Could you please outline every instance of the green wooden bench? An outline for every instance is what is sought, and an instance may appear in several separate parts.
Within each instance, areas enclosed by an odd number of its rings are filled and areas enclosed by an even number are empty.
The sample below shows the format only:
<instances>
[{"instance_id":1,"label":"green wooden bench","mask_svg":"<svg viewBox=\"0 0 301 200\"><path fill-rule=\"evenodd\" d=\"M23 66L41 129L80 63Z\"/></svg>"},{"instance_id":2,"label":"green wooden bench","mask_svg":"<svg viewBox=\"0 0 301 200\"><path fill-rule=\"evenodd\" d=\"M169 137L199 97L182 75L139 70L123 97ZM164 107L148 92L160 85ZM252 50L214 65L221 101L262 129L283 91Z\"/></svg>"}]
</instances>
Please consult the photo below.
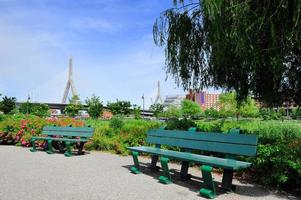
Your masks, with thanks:
<instances>
[{"instance_id":1,"label":"green wooden bench","mask_svg":"<svg viewBox=\"0 0 301 200\"><path fill-rule=\"evenodd\" d=\"M128 147L128 149L132 152L134 163L134 167L131 167L131 171L136 174L141 173L138 158L139 152L144 153L151 154L152 156L151 168L155 169L159 167L156 166L159 156L164 175L159 177L160 182L167 184L172 182L168 165L169 159L178 160L182 162L180 175L182 180L188 180L191 176L188 172L189 164L192 163L202 165L201 170L204 183L204 187L200 190L200 194L212 198L215 196L215 184L212 178L212 168L219 168L223 169L222 188L228 191L234 190L236 188L232 184L233 172L240 169L246 168L251 166L251 163L236 160L236 155L249 156L255 156L256 153L258 137L255 135L251 135L239 134L239 129L231 129L228 134L223 133L195 132L195 128L188 131L174 131L161 129L149 130L147 133L146 143L155 144L155 147L148 146ZM215 152L224 155L223 157L208 156L192 153L193 150L198 150L210 152ZM180 147L181 151L176 151L161 149L161 145Z\"/></svg>"},{"instance_id":2,"label":"green wooden bench","mask_svg":"<svg viewBox=\"0 0 301 200\"><path fill-rule=\"evenodd\" d=\"M84 144L88 141L89 138L93 136L94 129L90 127L65 127L49 126L45 126L42 131L42 136L36 136L31 138L32 149L29 150L32 152L36 152L36 146L35 142L38 140L43 140L47 142L47 148L46 152L49 154L53 154L53 141L55 141L62 142L66 147L66 152L63 154L68 157L72 156L71 147L75 144L79 144L78 147L78 154L82 154L83 152L83 148Z\"/></svg>"}]
</instances>

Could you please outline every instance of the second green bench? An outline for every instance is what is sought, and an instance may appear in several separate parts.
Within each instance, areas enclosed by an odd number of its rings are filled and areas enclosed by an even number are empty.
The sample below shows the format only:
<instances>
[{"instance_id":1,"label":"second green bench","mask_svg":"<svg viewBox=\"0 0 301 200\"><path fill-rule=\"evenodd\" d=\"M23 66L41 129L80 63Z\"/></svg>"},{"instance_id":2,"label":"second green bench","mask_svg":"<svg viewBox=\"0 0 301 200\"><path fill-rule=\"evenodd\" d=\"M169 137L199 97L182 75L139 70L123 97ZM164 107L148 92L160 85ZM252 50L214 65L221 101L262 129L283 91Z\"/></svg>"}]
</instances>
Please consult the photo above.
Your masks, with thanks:
<instances>
[{"instance_id":1,"label":"second green bench","mask_svg":"<svg viewBox=\"0 0 301 200\"><path fill-rule=\"evenodd\" d=\"M47 142L47 153L51 154L54 152L53 149L53 144L52 146L53 141L57 141L62 142L65 146L67 151L63 154L68 157L72 156L72 154L71 147L76 144L80 144L78 146L78 154L82 154L83 147L86 142L93 136L94 129L90 127L65 127L49 126L45 126L42 131L41 136L36 136L31 138L32 149L30 149L31 153L36 151L36 141L41 140L43 140Z\"/></svg>"}]
</instances>

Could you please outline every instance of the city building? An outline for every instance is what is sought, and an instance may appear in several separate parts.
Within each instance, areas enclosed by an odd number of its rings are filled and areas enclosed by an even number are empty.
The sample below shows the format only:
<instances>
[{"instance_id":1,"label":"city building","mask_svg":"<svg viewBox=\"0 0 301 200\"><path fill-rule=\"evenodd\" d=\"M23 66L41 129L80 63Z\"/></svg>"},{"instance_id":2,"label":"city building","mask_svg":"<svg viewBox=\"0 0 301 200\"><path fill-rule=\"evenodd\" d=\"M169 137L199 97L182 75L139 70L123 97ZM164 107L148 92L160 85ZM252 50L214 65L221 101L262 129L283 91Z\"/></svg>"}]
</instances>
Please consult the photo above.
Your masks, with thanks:
<instances>
[{"instance_id":1,"label":"city building","mask_svg":"<svg viewBox=\"0 0 301 200\"><path fill-rule=\"evenodd\" d=\"M215 93L209 93L205 91L195 92L197 91L189 90L189 92L186 96L186 100L187 99L191 100L199 104L203 110L204 110L208 109L213 108L217 110L219 110L219 106L218 102L219 98L219 94Z\"/></svg>"},{"instance_id":2,"label":"city building","mask_svg":"<svg viewBox=\"0 0 301 200\"><path fill-rule=\"evenodd\" d=\"M166 96L166 97L163 103L164 106L167 107L171 106L171 105L176 107L179 108L181 107L181 103L183 99L184 101L185 97L186 96L180 95L170 95Z\"/></svg>"}]
</instances>

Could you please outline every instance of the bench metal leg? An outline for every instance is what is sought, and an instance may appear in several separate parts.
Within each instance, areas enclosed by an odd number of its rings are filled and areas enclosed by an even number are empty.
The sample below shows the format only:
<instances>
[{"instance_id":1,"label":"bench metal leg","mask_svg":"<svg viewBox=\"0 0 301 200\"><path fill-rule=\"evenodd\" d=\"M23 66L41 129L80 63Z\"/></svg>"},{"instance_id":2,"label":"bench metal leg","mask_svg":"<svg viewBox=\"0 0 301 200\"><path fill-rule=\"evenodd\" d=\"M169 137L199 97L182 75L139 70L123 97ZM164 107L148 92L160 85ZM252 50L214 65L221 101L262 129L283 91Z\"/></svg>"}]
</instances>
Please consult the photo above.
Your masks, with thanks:
<instances>
[{"instance_id":1,"label":"bench metal leg","mask_svg":"<svg viewBox=\"0 0 301 200\"><path fill-rule=\"evenodd\" d=\"M157 166L157 162L159 158L159 156L157 155L152 155L151 164L150 168L153 170L158 171L159 170L159 166Z\"/></svg>"},{"instance_id":2,"label":"bench metal leg","mask_svg":"<svg viewBox=\"0 0 301 200\"><path fill-rule=\"evenodd\" d=\"M189 164L189 162L187 161L182 161L182 163L180 175L182 181L185 181L190 179L191 178L191 174L188 174Z\"/></svg>"},{"instance_id":3,"label":"bench metal leg","mask_svg":"<svg viewBox=\"0 0 301 200\"><path fill-rule=\"evenodd\" d=\"M233 191L235 190L235 186L233 184L232 186L233 175L234 171L230 170L224 169L222 181L222 188L227 191Z\"/></svg>"},{"instance_id":4,"label":"bench metal leg","mask_svg":"<svg viewBox=\"0 0 301 200\"><path fill-rule=\"evenodd\" d=\"M52 140L47 140L47 144L48 150L46 152L49 154L53 154Z\"/></svg>"},{"instance_id":5,"label":"bench metal leg","mask_svg":"<svg viewBox=\"0 0 301 200\"><path fill-rule=\"evenodd\" d=\"M78 155L82 155L83 153L83 148L85 143L84 142L80 142L78 150Z\"/></svg>"},{"instance_id":6,"label":"bench metal leg","mask_svg":"<svg viewBox=\"0 0 301 200\"><path fill-rule=\"evenodd\" d=\"M67 157L71 157L72 156L71 147L71 142L65 142L66 146L66 152L63 154Z\"/></svg>"},{"instance_id":7,"label":"bench metal leg","mask_svg":"<svg viewBox=\"0 0 301 200\"><path fill-rule=\"evenodd\" d=\"M199 190L200 195L204 196L211 199L215 198L216 195L215 184L212 177L212 171L213 167L204 165L201 167L202 177L204 181L204 187Z\"/></svg>"},{"instance_id":8,"label":"bench metal leg","mask_svg":"<svg viewBox=\"0 0 301 200\"><path fill-rule=\"evenodd\" d=\"M36 140L35 139L31 139L32 148L29 150L32 152L36 152L37 151L36 148L35 142Z\"/></svg>"},{"instance_id":9,"label":"bench metal leg","mask_svg":"<svg viewBox=\"0 0 301 200\"><path fill-rule=\"evenodd\" d=\"M130 168L130 171L135 174L139 174L141 173L138 159L139 154L138 152L134 152L133 150L132 154L134 163L134 166Z\"/></svg>"},{"instance_id":10,"label":"bench metal leg","mask_svg":"<svg viewBox=\"0 0 301 200\"><path fill-rule=\"evenodd\" d=\"M165 157L161 157L160 160L164 175L165 176L160 176L159 179L160 182L166 184L168 184L172 182L171 179L171 177L168 165L169 159Z\"/></svg>"}]
</instances>

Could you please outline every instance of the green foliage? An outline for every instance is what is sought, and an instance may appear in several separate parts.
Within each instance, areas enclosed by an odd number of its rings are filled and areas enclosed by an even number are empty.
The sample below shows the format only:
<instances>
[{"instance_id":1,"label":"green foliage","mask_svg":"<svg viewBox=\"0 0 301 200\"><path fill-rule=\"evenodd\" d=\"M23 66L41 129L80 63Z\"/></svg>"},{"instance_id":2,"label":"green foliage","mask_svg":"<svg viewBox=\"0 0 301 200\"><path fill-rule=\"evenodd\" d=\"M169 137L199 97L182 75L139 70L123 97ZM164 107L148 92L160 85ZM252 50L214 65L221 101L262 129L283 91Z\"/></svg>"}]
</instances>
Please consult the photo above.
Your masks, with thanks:
<instances>
[{"instance_id":1,"label":"green foliage","mask_svg":"<svg viewBox=\"0 0 301 200\"><path fill-rule=\"evenodd\" d=\"M219 99L219 108L220 106L219 115L222 117L232 117L236 116L237 117L241 116L246 117L257 117L259 113L259 110L255 102L252 98L248 96L246 100L238 104L236 100L236 94L232 92L230 93L224 93L220 94Z\"/></svg>"},{"instance_id":2,"label":"green foliage","mask_svg":"<svg viewBox=\"0 0 301 200\"><path fill-rule=\"evenodd\" d=\"M182 115L181 109L176 107L177 106L171 105L169 106L168 106L166 111L163 112L160 116L168 118L180 118Z\"/></svg>"},{"instance_id":3,"label":"green foliage","mask_svg":"<svg viewBox=\"0 0 301 200\"><path fill-rule=\"evenodd\" d=\"M133 111L135 120L136 119L141 119L141 107L136 105L133 105Z\"/></svg>"},{"instance_id":4,"label":"green foliage","mask_svg":"<svg viewBox=\"0 0 301 200\"><path fill-rule=\"evenodd\" d=\"M45 117L50 116L49 110L49 106L46 104L38 104L36 105L35 105L33 109L33 113L31 114L41 117Z\"/></svg>"},{"instance_id":5,"label":"green foliage","mask_svg":"<svg viewBox=\"0 0 301 200\"><path fill-rule=\"evenodd\" d=\"M261 110L260 108L259 116L262 117L263 120L277 120L281 117L281 113L279 112L277 112L273 109L266 108L262 108Z\"/></svg>"},{"instance_id":6,"label":"green foliage","mask_svg":"<svg viewBox=\"0 0 301 200\"><path fill-rule=\"evenodd\" d=\"M15 109L16 105L16 98L14 97L9 97L5 96L2 99L1 103L0 101L0 111L1 111L5 114L9 114Z\"/></svg>"},{"instance_id":7,"label":"green foliage","mask_svg":"<svg viewBox=\"0 0 301 200\"><path fill-rule=\"evenodd\" d=\"M100 102L100 97L98 97L94 95L91 96L93 97L89 98L91 99L87 98L86 103L88 107L88 113L93 119L94 117L94 119L99 117L102 113L103 109L103 105L101 101Z\"/></svg>"},{"instance_id":8,"label":"green foliage","mask_svg":"<svg viewBox=\"0 0 301 200\"><path fill-rule=\"evenodd\" d=\"M259 108L257 106L255 101L251 97L247 97L247 100L243 102L239 109L239 114L243 117L257 117L259 114Z\"/></svg>"},{"instance_id":9,"label":"green foliage","mask_svg":"<svg viewBox=\"0 0 301 200\"><path fill-rule=\"evenodd\" d=\"M171 118L173 119L169 119L166 123L166 125L165 129L170 130L187 130L191 127L196 127L196 124L191 120L185 118L181 119L175 118Z\"/></svg>"},{"instance_id":10,"label":"green foliage","mask_svg":"<svg viewBox=\"0 0 301 200\"><path fill-rule=\"evenodd\" d=\"M50 116L49 110L49 106L46 104L38 104L27 102L23 103L22 103L19 108L19 112L23 114L30 114L35 115L41 117L45 117Z\"/></svg>"},{"instance_id":11,"label":"green foliage","mask_svg":"<svg viewBox=\"0 0 301 200\"><path fill-rule=\"evenodd\" d=\"M35 104L28 102L24 102L26 103L22 103L19 108L19 112L23 114L30 114L35 115L41 117L46 117L50 116L49 110L49 106L46 104Z\"/></svg>"},{"instance_id":12,"label":"green foliage","mask_svg":"<svg viewBox=\"0 0 301 200\"><path fill-rule=\"evenodd\" d=\"M87 123L96 129L93 136L92 141L86 144L86 148L92 150L99 150L112 151L118 154L126 155L130 153L125 147L132 146L137 146L144 145L145 143L146 134L147 130L158 128L163 125L159 122L154 121L134 120L125 120L124 125L118 129L114 129L110 127L108 122L97 120L88 120Z\"/></svg>"},{"instance_id":13,"label":"green foliage","mask_svg":"<svg viewBox=\"0 0 301 200\"><path fill-rule=\"evenodd\" d=\"M157 103L153 104L152 104L149 109L151 110L149 111L152 111L155 117L157 117L161 114L163 113L164 105Z\"/></svg>"},{"instance_id":14,"label":"green foliage","mask_svg":"<svg viewBox=\"0 0 301 200\"><path fill-rule=\"evenodd\" d=\"M181 102L181 111L184 117L192 118L192 117L201 113L202 112L201 107L197 103L190 100L189 100L186 99Z\"/></svg>"},{"instance_id":15,"label":"green foliage","mask_svg":"<svg viewBox=\"0 0 301 200\"><path fill-rule=\"evenodd\" d=\"M117 100L116 102L108 102L107 107L114 115L129 115L131 112L131 103L128 101L121 101Z\"/></svg>"},{"instance_id":16,"label":"green foliage","mask_svg":"<svg viewBox=\"0 0 301 200\"><path fill-rule=\"evenodd\" d=\"M124 123L122 118L118 116L113 116L110 121L109 124L110 128L114 129L115 130L121 129L123 127Z\"/></svg>"},{"instance_id":17,"label":"green foliage","mask_svg":"<svg viewBox=\"0 0 301 200\"><path fill-rule=\"evenodd\" d=\"M23 114L31 114L33 112L33 108L34 104L31 103L27 101L27 102L22 103L19 108L19 112Z\"/></svg>"},{"instance_id":18,"label":"green foliage","mask_svg":"<svg viewBox=\"0 0 301 200\"><path fill-rule=\"evenodd\" d=\"M292 118L295 119L301 119L301 108L300 107L298 108L293 110L292 113Z\"/></svg>"},{"instance_id":19,"label":"green foliage","mask_svg":"<svg viewBox=\"0 0 301 200\"><path fill-rule=\"evenodd\" d=\"M219 112L215 109L213 108L209 108L211 109L206 109L204 112L205 116L208 118L219 118L220 116Z\"/></svg>"},{"instance_id":20,"label":"green foliage","mask_svg":"<svg viewBox=\"0 0 301 200\"><path fill-rule=\"evenodd\" d=\"M270 106L281 105L284 100L293 101L300 105L301 101L301 16L301 1L290 1L276 0L272 2L259 0L251 1L230 0L226 1L214 1L206 0L202 1L174 0L175 8L166 10L156 21L153 28L155 44L165 47L166 72L174 77L177 83L182 85L184 89L214 87L223 88L229 91L236 91L239 104L248 98L249 93L253 94L256 98Z\"/></svg>"},{"instance_id":21,"label":"green foliage","mask_svg":"<svg viewBox=\"0 0 301 200\"><path fill-rule=\"evenodd\" d=\"M220 109L219 112L220 116L225 117L231 117L236 116L237 112L237 103L235 97L235 93L224 93L219 95L219 105Z\"/></svg>"},{"instance_id":22,"label":"green foliage","mask_svg":"<svg viewBox=\"0 0 301 200\"><path fill-rule=\"evenodd\" d=\"M226 132L232 128L240 128L243 133L251 134L255 134L259 136L259 143L257 156L253 158L245 158L249 161L253 163L253 165L251 169L246 172L258 182L269 187L277 187L281 189L294 190L294 192L300 192L300 187L297 186L301 184L301 127L299 123L274 121L243 120L235 121L215 120L213 121L199 121L197 124L199 129L203 131L217 131Z\"/></svg>"},{"instance_id":23,"label":"green foliage","mask_svg":"<svg viewBox=\"0 0 301 200\"><path fill-rule=\"evenodd\" d=\"M71 98L73 99L70 99L70 103L65 107L64 112L70 117L74 117L79 114L78 113L82 107L80 100L79 102L79 97L75 95Z\"/></svg>"}]
</instances>

